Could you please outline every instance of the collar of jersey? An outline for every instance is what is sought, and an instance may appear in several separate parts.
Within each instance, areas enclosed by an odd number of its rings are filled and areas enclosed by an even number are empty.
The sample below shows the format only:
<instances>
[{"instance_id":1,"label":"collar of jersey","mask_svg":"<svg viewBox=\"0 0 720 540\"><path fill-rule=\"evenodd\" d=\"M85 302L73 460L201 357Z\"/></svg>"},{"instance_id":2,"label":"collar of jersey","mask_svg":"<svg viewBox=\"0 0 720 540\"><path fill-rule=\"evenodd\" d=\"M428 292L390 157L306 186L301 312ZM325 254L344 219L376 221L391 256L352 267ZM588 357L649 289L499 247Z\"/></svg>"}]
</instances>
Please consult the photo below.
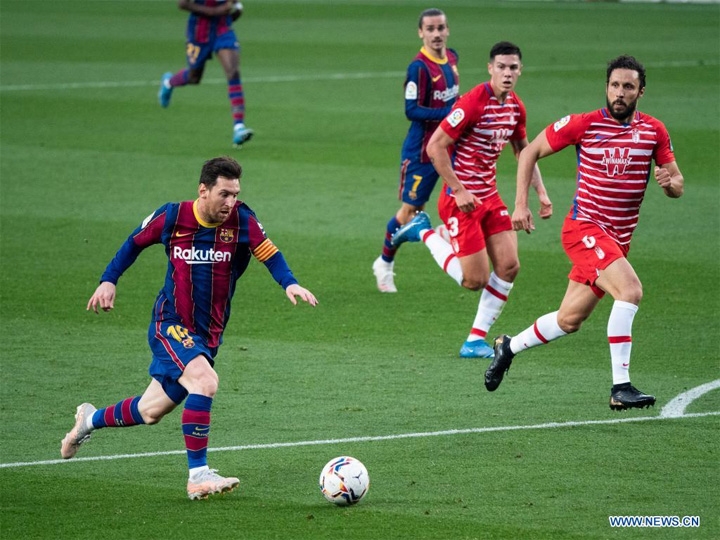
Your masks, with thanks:
<instances>
[{"instance_id":1,"label":"collar of jersey","mask_svg":"<svg viewBox=\"0 0 720 540\"><path fill-rule=\"evenodd\" d=\"M431 53L423 46L420 51L420 52L434 62L438 64L445 64L449 61L447 56L443 59L439 58L435 56Z\"/></svg>"},{"instance_id":2,"label":"collar of jersey","mask_svg":"<svg viewBox=\"0 0 720 540\"><path fill-rule=\"evenodd\" d=\"M210 223L206 222L201 218L199 213L197 209L198 200L196 199L193 203L193 212L196 219L200 225L206 228L215 228L222 224L220 223Z\"/></svg>"},{"instance_id":3,"label":"collar of jersey","mask_svg":"<svg viewBox=\"0 0 720 540\"><path fill-rule=\"evenodd\" d=\"M640 121L641 118L640 111L636 110L633 115L633 118L627 123L621 123L615 119L610 113L607 107L606 107L601 110L601 113L605 118L614 120L620 125L625 126L629 126L633 124L636 120Z\"/></svg>"}]
</instances>

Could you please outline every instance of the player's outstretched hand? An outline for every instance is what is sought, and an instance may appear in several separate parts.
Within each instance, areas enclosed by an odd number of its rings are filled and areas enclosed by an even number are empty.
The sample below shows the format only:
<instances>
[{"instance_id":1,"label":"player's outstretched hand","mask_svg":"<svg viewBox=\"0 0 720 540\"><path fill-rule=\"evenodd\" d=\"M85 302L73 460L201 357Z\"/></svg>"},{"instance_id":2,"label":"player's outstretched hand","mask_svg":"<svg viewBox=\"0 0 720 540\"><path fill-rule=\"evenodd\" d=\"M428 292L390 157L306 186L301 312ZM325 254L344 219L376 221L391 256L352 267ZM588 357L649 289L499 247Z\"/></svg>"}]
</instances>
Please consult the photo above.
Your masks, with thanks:
<instances>
[{"instance_id":1,"label":"player's outstretched hand","mask_svg":"<svg viewBox=\"0 0 720 540\"><path fill-rule=\"evenodd\" d=\"M108 282L102 282L97 288L91 298L90 298L86 308L88 311L92 309L96 313L98 313L98 307L99 307L106 312L114 308L114 301L116 293L116 288L115 284Z\"/></svg>"},{"instance_id":2,"label":"player's outstretched hand","mask_svg":"<svg viewBox=\"0 0 720 540\"><path fill-rule=\"evenodd\" d=\"M547 194L542 194L544 195L539 195L540 208L538 214L541 219L549 219L552 215L553 212L552 203Z\"/></svg>"},{"instance_id":3,"label":"player's outstretched hand","mask_svg":"<svg viewBox=\"0 0 720 540\"><path fill-rule=\"evenodd\" d=\"M318 302L314 295L308 290L298 284L289 285L285 290L287 296L295 306L297 302L296 296L313 306L317 306Z\"/></svg>"},{"instance_id":4,"label":"player's outstretched hand","mask_svg":"<svg viewBox=\"0 0 720 540\"><path fill-rule=\"evenodd\" d=\"M523 230L530 234L535 228L531 211L527 208L517 208L516 206L511 218L514 231L519 231Z\"/></svg>"}]
</instances>

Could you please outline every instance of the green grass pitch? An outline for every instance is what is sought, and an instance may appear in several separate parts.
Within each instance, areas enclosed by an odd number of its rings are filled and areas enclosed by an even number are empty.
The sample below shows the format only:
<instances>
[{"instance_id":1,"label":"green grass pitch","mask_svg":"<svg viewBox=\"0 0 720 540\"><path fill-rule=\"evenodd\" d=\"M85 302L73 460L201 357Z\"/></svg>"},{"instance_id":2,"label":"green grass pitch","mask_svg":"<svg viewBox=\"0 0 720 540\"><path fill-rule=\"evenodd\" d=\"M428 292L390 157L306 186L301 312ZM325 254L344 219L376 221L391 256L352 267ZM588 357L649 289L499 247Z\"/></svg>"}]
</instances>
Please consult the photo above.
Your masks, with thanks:
<instances>
[{"instance_id":1,"label":"green grass pitch","mask_svg":"<svg viewBox=\"0 0 720 540\"><path fill-rule=\"evenodd\" d=\"M183 67L185 14L171 1L3 0L0 10L0 311L2 334L0 385L0 536L5 539L180 539L184 538L281 539L708 539L720 537L720 389L708 392L691 401L683 418L662 418L661 411L674 397L720 378L720 157L720 5L449 0L435 3L449 15L450 45L459 51L462 92L487 79L486 56L493 42L508 39L521 45L525 68L517 88L528 109L530 137L565 114L603 107L606 60L628 52L646 64L648 85L639 107L667 124L686 183L686 196L671 201L655 185L649 188L630 256L646 292L634 325L633 383L659 397L655 409L614 413L607 406L611 378L605 328L611 300L606 298L579 334L522 355L500 389L490 395L481 384L486 362L464 361L456 356L473 320L478 297L442 275L423 246L403 246L396 261L398 295L378 294L370 267L380 250L385 223L395 211L400 147L408 125L402 110L404 69L418 50L417 15L431 4L410 0L248 0L239 25L248 124L257 134L243 150L232 150L229 105L219 63L210 62L203 85L178 89L168 110L158 107L156 93L161 74ZM221 386L213 411L210 464L223 474L240 476L241 489L224 497L192 503L185 496L186 464L177 410L156 426L98 432L73 461L59 463L59 444L82 400L105 406L142 391L148 382L146 333L150 309L165 272L162 249L147 250L120 282L115 311L97 316L84 310L103 268L130 231L160 203L193 198L202 161L221 154L235 155L245 168L241 191L304 285L319 297L319 307L291 306L263 267L254 262L239 283L233 313L217 363ZM574 156L570 148L539 163L555 207L555 217L520 239L521 272L507 307L491 332L516 333L560 303L569 267L559 243L559 228L573 194ZM358 506L344 509L327 504L316 487L320 469L331 457L346 454L364 461L372 480L369 494ZM616 516L699 516L699 528L612 528L607 517ZM508 150L498 164L500 189L509 205L514 201L514 161ZM437 221L434 197L428 212Z\"/></svg>"}]
</instances>

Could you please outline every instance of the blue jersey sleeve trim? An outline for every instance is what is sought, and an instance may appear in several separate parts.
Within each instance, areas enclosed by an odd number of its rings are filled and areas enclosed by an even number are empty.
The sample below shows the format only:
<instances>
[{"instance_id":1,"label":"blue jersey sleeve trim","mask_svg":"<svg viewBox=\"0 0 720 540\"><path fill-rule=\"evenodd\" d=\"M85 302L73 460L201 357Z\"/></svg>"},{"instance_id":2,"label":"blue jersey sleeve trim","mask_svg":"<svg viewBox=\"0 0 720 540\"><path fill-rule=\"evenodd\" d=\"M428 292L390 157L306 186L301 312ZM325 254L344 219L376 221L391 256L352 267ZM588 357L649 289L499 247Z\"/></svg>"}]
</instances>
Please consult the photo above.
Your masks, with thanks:
<instances>
[{"instance_id":1,"label":"blue jersey sleeve trim","mask_svg":"<svg viewBox=\"0 0 720 540\"><path fill-rule=\"evenodd\" d=\"M291 285L298 283L281 252L279 251L264 262L265 265L277 283L284 289Z\"/></svg>"},{"instance_id":2,"label":"blue jersey sleeve trim","mask_svg":"<svg viewBox=\"0 0 720 540\"><path fill-rule=\"evenodd\" d=\"M176 220L179 207L179 203L167 203L149 215L130 235L117 252L115 256L106 268L101 277L101 282L109 282L116 284L122 275L135 261L141 252L147 247L152 244L161 242L161 238L165 224L165 220L168 212L172 215L171 219L172 223ZM149 236L139 243L135 240L137 236L148 232L148 227L159 224L159 228L153 228ZM159 219L163 221L156 221Z\"/></svg>"},{"instance_id":3,"label":"blue jersey sleeve trim","mask_svg":"<svg viewBox=\"0 0 720 540\"><path fill-rule=\"evenodd\" d=\"M143 249L135 244L133 237L135 235L131 235L120 248L110 263L109 263L101 277L100 282L109 282L116 284L121 276L135 261Z\"/></svg>"}]
</instances>

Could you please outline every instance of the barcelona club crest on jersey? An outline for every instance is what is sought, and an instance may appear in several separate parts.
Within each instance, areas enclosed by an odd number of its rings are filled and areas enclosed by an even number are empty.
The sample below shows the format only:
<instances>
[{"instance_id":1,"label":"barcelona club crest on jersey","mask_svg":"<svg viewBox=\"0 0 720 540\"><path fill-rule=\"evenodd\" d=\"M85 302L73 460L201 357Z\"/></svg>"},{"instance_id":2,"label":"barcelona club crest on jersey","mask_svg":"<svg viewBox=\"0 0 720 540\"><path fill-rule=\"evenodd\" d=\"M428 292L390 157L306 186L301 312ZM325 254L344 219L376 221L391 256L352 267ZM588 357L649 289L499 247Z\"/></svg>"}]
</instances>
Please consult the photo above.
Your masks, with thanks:
<instances>
[{"instance_id":1,"label":"barcelona club crest on jersey","mask_svg":"<svg viewBox=\"0 0 720 540\"><path fill-rule=\"evenodd\" d=\"M224 228L220 230L220 238L223 242L228 243L232 242L234 238L234 231L231 229L226 229Z\"/></svg>"}]
</instances>

